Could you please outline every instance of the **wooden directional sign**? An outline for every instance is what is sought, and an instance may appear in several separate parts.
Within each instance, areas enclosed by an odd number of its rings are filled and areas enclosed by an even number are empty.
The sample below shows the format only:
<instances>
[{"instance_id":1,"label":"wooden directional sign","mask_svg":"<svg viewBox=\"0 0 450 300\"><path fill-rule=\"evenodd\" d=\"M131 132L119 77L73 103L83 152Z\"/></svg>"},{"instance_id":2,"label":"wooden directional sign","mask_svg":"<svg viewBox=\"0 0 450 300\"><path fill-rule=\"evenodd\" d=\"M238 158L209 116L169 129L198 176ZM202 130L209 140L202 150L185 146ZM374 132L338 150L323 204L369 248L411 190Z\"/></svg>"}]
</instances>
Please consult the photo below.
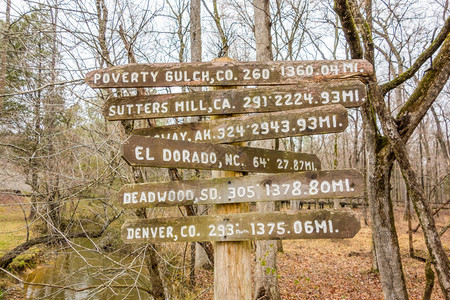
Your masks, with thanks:
<instances>
[{"instance_id":1,"label":"wooden directional sign","mask_svg":"<svg viewBox=\"0 0 450 300\"><path fill-rule=\"evenodd\" d=\"M127 220L122 227L122 240L126 243L173 242L216 241L227 241L289 239L316 239L339 238L353 238L360 229L360 223L355 215L351 211L333 210L318 210L314 211L299 211L233 214L227 215L214 215L178 218L165 218L149 220Z\"/></svg>"},{"instance_id":2,"label":"wooden directional sign","mask_svg":"<svg viewBox=\"0 0 450 300\"><path fill-rule=\"evenodd\" d=\"M322 107L318 107L278 112L256 114L231 118L213 120L205 122L186 123L173 125L140 129L134 130L133 134L169 139L199 142L228 143L242 141L247 141L309 135L340 132L344 131L348 124L347 111L341 104Z\"/></svg>"},{"instance_id":3,"label":"wooden directional sign","mask_svg":"<svg viewBox=\"0 0 450 300\"><path fill-rule=\"evenodd\" d=\"M155 182L140 184L128 184L123 186L118 193L118 203L125 208L141 208L201 204L217 204L250 202L296 200L326 198L341 198L358 197L362 195L364 188L364 181L361 173L355 170L333 170L331 171L309 171L303 172L223 178L216 178L204 180L198 180L163 182Z\"/></svg>"},{"instance_id":4,"label":"wooden directional sign","mask_svg":"<svg viewBox=\"0 0 450 300\"><path fill-rule=\"evenodd\" d=\"M316 155L300 153L227 145L217 144L194 143L183 141L172 141L164 139L139 136L130 136L123 145L123 158L132 166L166 167L171 168L189 168L218 170L243 171L269 173L273 173L314 170L320 170L320 162Z\"/></svg>"},{"instance_id":5,"label":"wooden directional sign","mask_svg":"<svg viewBox=\"0 0 450 300\"><path fill-rule=\"evenodd\" d=\"M297 84L306 80L343 79L355 76L367 76L373 73L373 67L367 60L332 60L330 61L283 61L251 62L225 62L191 63L140 64L133 64L111 67L93 71L88 73L85 80L88 85L94 88L125 88L148 87L183 86L232 86Z\"/></svg>"},{"instance_id":6,"label":"wooden directional sign","mask_svg":"<svg viewBox=\"0 0 450 300\"><path fill-rule=\"evenodd\" d=\"M253 88L209 91L185 93L149 95L111 98L106 102L103 113L108 120L144 119L189 116L231 114L243 114L257 112L267 112L297 109L332 104L341 104L347 108L360 106L365 101L366 93L365 86L360 80L336 80L322 83L306 82L296 86L263 87Z\"/></svg>"}]
</instances>

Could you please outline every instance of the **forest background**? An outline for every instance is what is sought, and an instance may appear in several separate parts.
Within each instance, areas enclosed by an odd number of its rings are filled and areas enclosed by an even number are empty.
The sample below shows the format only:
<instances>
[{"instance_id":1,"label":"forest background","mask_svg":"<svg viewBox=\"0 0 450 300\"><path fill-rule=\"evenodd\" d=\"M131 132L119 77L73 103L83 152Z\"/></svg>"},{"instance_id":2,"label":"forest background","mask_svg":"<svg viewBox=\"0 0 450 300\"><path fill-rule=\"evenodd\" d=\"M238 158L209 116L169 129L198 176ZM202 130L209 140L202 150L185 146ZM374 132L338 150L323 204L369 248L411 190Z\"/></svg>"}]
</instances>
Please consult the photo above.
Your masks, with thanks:
<instances>
[{"instance_id":1,"label":"forest background","mask_svg":"<svg viewBox=\"0 0 450 300\"><path fill-rule=\"evenodd\" d=\"M450 32L449 5L447 0L343 1L243 1L237 0L173 1L20 1L2 0L0 98L0 174L2 238L0 245L0 268L7 280L23 280L10 265L18 256L36 252L36 246L48 246L38 251L43 260L50 260L47 254L71 251L86 264L79 270L100 281L78 286L68 274L61 282L50 284L49 293L85 293L91 297L105 291L162 298L193 297L195 293L184 282L195 283L195 253L199 256L202 248L212 258L212 245L151 244L129 247L120 242L120 225L129 217L151 218L169 215L203 214L209 208L124 210L117 205L115 194L124 183L160 181L211 177L210 172L204 171L129 167L120 156L120 146L134 128L194 121L198 118L177 118L146 121L107 122L102 115L102 107L109 96L142 93L170 93L188 91L179 88L92 90L83 81L86 73L94 69L131 63L150 63L207 61L226 56L238 61L269 60L320 60L364 58L372 62L377 73L366 81L369 101L361 108L349 110L349 128L343 133L281 139L275 144L282 149L318 154L324 169L356 168L364 174L367 186L365 196L354 202L363 223L373 230L372 268L378 272L385 299L407 299L409 292L405 280L395 218L407 220L408 254L425 267L424 298L431 289L435 272L441 298L450 298L450 275L445 232L449 225L448 206L450 200L449 117ZM277 271L265 276L256 276L254 297L276 299L279 295ZM87 258L86 249L109 263L100 267ZM423 252L413 250L416 236L424 237ZM276 255L271 255L267 262L271 268L277 269ZM8 227L14 214L20 222L16 227ZM281 209L299 209L297 201ZM0 291L8 296L9 282Z\"/></svg>"}]
</instances>

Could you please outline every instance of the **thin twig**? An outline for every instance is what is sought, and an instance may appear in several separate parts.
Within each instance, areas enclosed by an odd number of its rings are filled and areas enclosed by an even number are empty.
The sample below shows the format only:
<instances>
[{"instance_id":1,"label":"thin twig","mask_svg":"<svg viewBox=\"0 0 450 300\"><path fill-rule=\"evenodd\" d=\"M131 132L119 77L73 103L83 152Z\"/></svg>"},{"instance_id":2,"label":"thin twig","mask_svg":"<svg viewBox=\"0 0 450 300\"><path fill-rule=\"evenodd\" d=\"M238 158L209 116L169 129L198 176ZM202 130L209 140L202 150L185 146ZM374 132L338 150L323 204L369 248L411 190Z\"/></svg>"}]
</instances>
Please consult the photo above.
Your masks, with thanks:
<instances>
[{"instance_id":1,"label":"thin twig","mask_svg":"<svg viewBox=\"0 0 450 300\"><path fill-rule=\"evenodd\" d=\"M64 81L46 84L38 88L21 92L6 94L0 95L0 97L4 97L11 96L21 95L33 93L39 91L40 91L49 87L54 86L69 84L74 83L82 82L85 80L81 78L80 79L76 79L67 81Z\"/></svg>"},{"instance_id":2,"label":"thin twig","mask_svg":"<svg viewBox=\"0 0 450 300\"><path fill-rule=\"evenodd\" d=\"M0 268L1 271L12 277L21 283L21 284L33 286L47 287L56 288L74 291L75 292L80 292L92 289L96 289L103 286L104 288L108 287L115 288L125 288L123 289L132 288L128 285L93 285L78 289L73 287L53 284L41 283L28 282L18 277L6 270L2 268ZM137 286L134 287L141 290L142 290L146 292L151 293L151 290L148 289L143 287Z\"/></svg>"}]
</instances>

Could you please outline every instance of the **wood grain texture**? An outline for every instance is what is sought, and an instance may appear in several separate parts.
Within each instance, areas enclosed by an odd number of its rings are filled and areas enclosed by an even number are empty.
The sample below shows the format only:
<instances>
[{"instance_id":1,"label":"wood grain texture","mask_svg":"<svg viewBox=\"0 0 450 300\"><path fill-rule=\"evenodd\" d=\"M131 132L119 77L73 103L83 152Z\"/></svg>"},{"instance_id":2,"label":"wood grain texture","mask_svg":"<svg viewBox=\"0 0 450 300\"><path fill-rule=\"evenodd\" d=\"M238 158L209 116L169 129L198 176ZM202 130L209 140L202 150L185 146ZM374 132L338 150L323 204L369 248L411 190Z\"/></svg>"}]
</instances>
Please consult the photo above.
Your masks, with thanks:
<instances>
[{"instance_id":1,"label":"wood grain texture","mask_svg":"<svg viewBox=\"0 0 450 300\"><path fill-rule=\"evenodd\" d=\"M298 211L228 214L202 216L173 218L163 218L148 220L127 220L122 227L121 237L125 243L170 242L217 241L229 241L264 240L271 239L318 239L341 238L352 238L360 231L360 223L355 214L350 211L336 210L316 210L314 211Z\"/></svg>"},{"instance_id":2,"label":"wood grain texture","mask_svg":"<svg viewBox=\"0 0 450 300\"><path fill-rule=\"evenodd\" d=\"M366 99L366 91L365 86L360 80L335 80L326 82L307 82L294 86L261 87L242 89L233 89L184 93L162 94L120 97L112 97L106 101L103 111L105 118L109 120L127 120L189 116L212 115L242 114L258 112L269 112L289 110L334 104L342 104L345 108L359 107Z\"/></svg>"},{"instance_id":3,"label":"wood grain texture","mask_svg":"<svg viewBox=\"0 0 450 300\"><path fill-rule=\"evenodd\" d=\"M123 186L117 194L118 204L125 208L162 207L182 205L204 205L249 202L300 200L335 198L349 198L362 196L364 189L364 178L358 170L330 170L328 171L315 171L235 177L215 178L203 180L194 180L171 182L155 182L139 184L128 184Z\"/></svg>"},{"instance_id":4,"label":"wood grain texture","mask_svg":"<svg viewBox=\"0 0 450 300\"><path fill-rule=\"evenodd\" d=\"M216 241L214 244L214 294L215 299L227 298L232 299L251 299L252 290L251 285L252 276L251 272L252 258L252 251L250 241L236 241L226 242ZM250 208L249 203L234 203L230 204L218 204L212 206L212 214L218 215L225 214L237 214L250 212ZM232 171L211 171L213 178L230 177L242 177L245 173ZM234 115L217 115L211 116L211 120L222 119L226 119ZM234 61L226 57L214 59L215 62L220 61L225 62ZM213 90L231 90L229 86L213 87ZM233 144L237 146L245 146L240 142Z\"/></svg>"},{"instance_id":5,"label":"wood grain texture","mask_svg":"<svg viewBox=\"0 0 450 300\"><path fill-rule=\"evenodd\" d=\"M321 166L320 161L316 155L310 154L254 148L231 145L199 143L188 142L184 141L175 141L164 139L140 136L133 135L129 137L123 145L122 150L123 158L132 166L164 167L171 168L192 168L225 171L243 171L267 173L277 173L297 171L316 170L320 170Z\"/></svg>"},{"instance_id":6,"label":"wood grain texture","mask_svg":"<svg viewBox=\"0 0 450 300\"><path fill-rule=\"evenodd\" d=\"M90 72L86 75L85 82L93 88L126 88L149 87L188 86L235 86L258 85L278 85L297 84L309 80L346 79L354 77L364 77L373 74L373 67L367 60L335 60L319 61L299 61L233 62L219 61L215 62L138 64L131 64L100 69Z\"/></svg>"},{"instance_id":7,"label":"wood grain texture","mask_svg":"<svg viewBox=\"0 0 450 300\"><path fill-rule=\"evenodd\" d=\"M256 114L244 116L200 122L187 123L139 129L134 130L132 134L176 140L199 142L224 143L270 139L297 136L302 136L331 133L335 133L344 131L348 125L348 121L347 110L340 104L327 106L308 108L277 112Z\"/></svg>"}]
</instances>

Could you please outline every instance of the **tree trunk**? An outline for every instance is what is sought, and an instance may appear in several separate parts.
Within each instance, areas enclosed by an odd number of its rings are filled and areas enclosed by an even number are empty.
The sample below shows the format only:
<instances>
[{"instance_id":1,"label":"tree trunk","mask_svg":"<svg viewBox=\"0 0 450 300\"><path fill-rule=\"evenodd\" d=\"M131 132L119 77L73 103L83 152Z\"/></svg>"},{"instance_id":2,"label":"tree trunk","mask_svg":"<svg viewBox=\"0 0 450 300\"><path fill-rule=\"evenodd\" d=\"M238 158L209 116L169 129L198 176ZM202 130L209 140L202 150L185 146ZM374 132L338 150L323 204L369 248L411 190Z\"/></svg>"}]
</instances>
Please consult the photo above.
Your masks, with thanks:
<instances>
[{"instance_id":1,"label":"tree trunk","mask_svg":"<svg viewBox=\"0 0 450 300\"><path fill-rule=\"evenodd\" d=\"M191 62L198 62L202 61L202 56L201 23L201 0L191 0L190 7L190 33L191 55Z\"/></svg>"},{"instance_id":2,"label":"tree trunk","mask_svg":"<svg viewBox=\"0 0 450 300\"><path fill-rule=\"evenodd\" d=\"M202 62L202 47L201 14L201 0L191 0L190 5L190 35L191 57L191 62ZM202 267L205 265L213 266L214 262L214 250L211 242L202 242L200 243L196 243L195 250L195 263L194 268ZM201 91L201 88L192 88L193 91ZM198 212L202 206L196 207Z\"/></svg>"},{"instance_id":3,"label":"tree trunk","mask_svg":"<svg viewBox=\"0 0 450 300\"><path fill-rule=\"evenodd\" d=\"M5 22L3 26L3 49L1 55L1 62L0 69L1 67L0 80L0 95L6 94L6 76L7 62L7 58L9 42L9 34L10 18L11 0L6 0L5 17ZM4 111L4 105L5 97L0 96L0 116L2 116Z\"/></svg>"},{"instance_id":4,"label":"tree trunk","mask_svg":"<svg viewBox=\"0 0 450 300\"><path fill-rule=\"evenodd\" d=\"M408 299L408 296L403 271L399 245L394 220L394 213L390 193L390 175L392 170L393 162L392 158L381 157L377 156L375 166L374 174L370 181L368 188L369 194L369 205L372 222L372 232L374 241L377 263L385 299Z\"/></svg>"},{"instance_id":5,"label":"tree trunk","mask_svg":"<svg viewBox=\"0 0 450 300\"><path fill-rule=\"evenodd\" d=\"M159 267L159 262L156 253L157 249L156 249L154 244L148 244L146 249L145 256L146 257L145 262L149 271L150 276L151 288L152 295L155 299L159 300L161 299L165 299L165 295L163 283L159 276L160 272Z\"/></svg>"},{"instance_id":6,"label":"tree trunk","mask_svg":"<svg viewBox=\"0 0 450 300\"><path fill-rule=\"evenodd\" d=\"M390 195L390 189L389 178L393 163L392 157L388 158L376 151L376 143L377 139L372 112L368 104L364 104L362 111L362 118L364 126L367 168L366 187L371 219L372 233L374 249L374 261L373 266L377 268L380 274L380 279L382 283L383 294L386 299L408 299L406 287L403 273L399 247L394 221L394 217Z\"/></svg>"},{"instance_id":7,"label":"tree trunk","mask_svg":"<svg viewBox=\"0 0 450 300\"><path fill-rule=\"evenodd\" d=\"M33 98L33 125L34 129L33 133L33 137L32 154L29 160L31 182L31 186L32 190L30 212L29 219L32 220L36 217L40 209L41 205L38 205L40 195L39 194L39 162L37 157L41 156L41 145L42 141L41 137L42 133L41 105L42 104L41 95L41 90L39 90ZM39 65L37 81L38 86L42 86L42 62L39 57ZM40 51L40 42L38 45Z\"/></svg>"},{"instance_id":8,"label":"tree trunk","mask_svg":"<svg viewBox=\"0 0 450 300\"><path fill-rule=\"evenodd\" d=\"M444 158L444 167L445 165L446 174L450 173L450 158L445 141L441 125L438 118L437 114L433 106L432 105L431 110L432 114L436 124L436 137L438 141L441 148L442 154Z\"/></svg>"},{"instance_id":9,"label":"tree trunk","mask_svg":"<svg viewBox=\"0 0 450 300\"><path fill-rule=\"evenodd\" d=\"M59 161L54 159L53 157L55 153L55 137L57 130L57 125L58 105L62 105L61 101L61 97L59 92L55 85L57 78L57 67L56 69L58 51L57 46L57 38L58 14L59 10L57 2L50 12L52 27L52 52L50 66L50 83L51 85L48 91L48 95L44 99L44 116L43 125L45 129L45 137L46 141L45 146L46 155L48 158L46 161L46 166L51 173L46 179L47 189L47 210L50 223L49 232L54 232L55 230L60 228L61 222L60 182L59 173Z\"/></svg>"},{"instance_id":10,"label":"tree trunk","mask_svg":"<svg viewBox=\"0 0 450 300\"><path fill-rule=\"evenodd\" d=\"M409 69L389 82L379 86L375 75L370 79L369 92L369 98L379 117L383 132L386 136L382 139L377 137L374 129L372 136L367 142L373 141L373 149L377 149L377 159L373 174L369 169L369 175L374 174L371 185L376 186L378 180L383 179L386 185L389 178L379 178L380 174L384 176L389 174L393 158L397 159L416 211L423 229L428 250L436 263L436 269L441 287L445 296L449 298L450 288L450 279L448 259L444 252L418 178L409 161L405 145L414 130L423 118L448 80L450 72L450 19L447 19L443 27L435 39L416 60ZM387 216L392 210L390 202L384 204L381 193L381 185L373 190L368 186L369 197L375 194L375 207L371 209L376 218L378 204L380 216L390 222L380 224L384 228L377 228L377 224L373 225L378 262L385 298L403 299L407 297L401 267L401 263L396 265L396 269L392 276L386 278L382 269L384 262L380 261L384 247L394 251L387 262L388 266L390 261L396 261L398 252L389 245L382 245L379 238L384 236L391 237L388 241L397 243L393 221L393 215ZM354 13L360 22L361 33L365 44L365 57L374 65L374 48L371 23L371 1L366 1L366 19L358 12L357 8L351 8L352 2L344 0L335 0L335 10L339 14L347 41L351 46L352 58L361 58L359 33L353 20ZM389 92L414 76L424 64L438 50L432 65L419 82L417 87L400 110L395 121L391 116L384 102L384 96ZM375 127L375 117L370 117L371 127ZM369 117L372 112L367 109L365 114ZM374 219L374 224L380 220ZM393 292L398 292L397 297Z\"/></svg>"},{"instance_id":11,"label":"tree trunk","mask_svg":"<svg viewBox=\"0 0 450 300\"><path fill-rule=\"evenodd\" d=\"M406 198L405 205L405 217L407 221L408 227L408 234L409 254L412 259L413 258L415 257L414 250L413 237L412 222L411 205L411 201L408 193Z\"/></svg>"},{"instance_id":12,"label":"tree trunk","mask_svg":"<svg viewBox=\"0 0 450 300\"><path fill-rule=\"evenodd\" d=\"M435 276L434 272L432 268L431 257L427 257L429 258L426 260L425 269L426 283L424 291L423 300L427 300L431 299L431 297L434 285L435 277Z\"/></svg>"},{"instance_id":13,"label":"tree trunk","mask_svg":"<svg viewBox=\"0 0 450 300\"><path fill-rule=\"evenodd\" d=\"M373 101L378 115L380 119L383 130L387 137L400 167L412 201L422 227L427 247L430 254L435 262L435 267L441 287L446 298L450 298L450 276L449 261L441 242L430 208L427 202L417 174L412 167L406 150L406 146L398 131L397 127L392 118L387 112L384 103L377 92L378 86L374 85L370 88L374 93ZM443 68L443 72L444 78L448 79L450 72L450 63L447 62L450 58L450 37L449 35L441 50L447 61Z\"/></svg>"}]
</instances>

